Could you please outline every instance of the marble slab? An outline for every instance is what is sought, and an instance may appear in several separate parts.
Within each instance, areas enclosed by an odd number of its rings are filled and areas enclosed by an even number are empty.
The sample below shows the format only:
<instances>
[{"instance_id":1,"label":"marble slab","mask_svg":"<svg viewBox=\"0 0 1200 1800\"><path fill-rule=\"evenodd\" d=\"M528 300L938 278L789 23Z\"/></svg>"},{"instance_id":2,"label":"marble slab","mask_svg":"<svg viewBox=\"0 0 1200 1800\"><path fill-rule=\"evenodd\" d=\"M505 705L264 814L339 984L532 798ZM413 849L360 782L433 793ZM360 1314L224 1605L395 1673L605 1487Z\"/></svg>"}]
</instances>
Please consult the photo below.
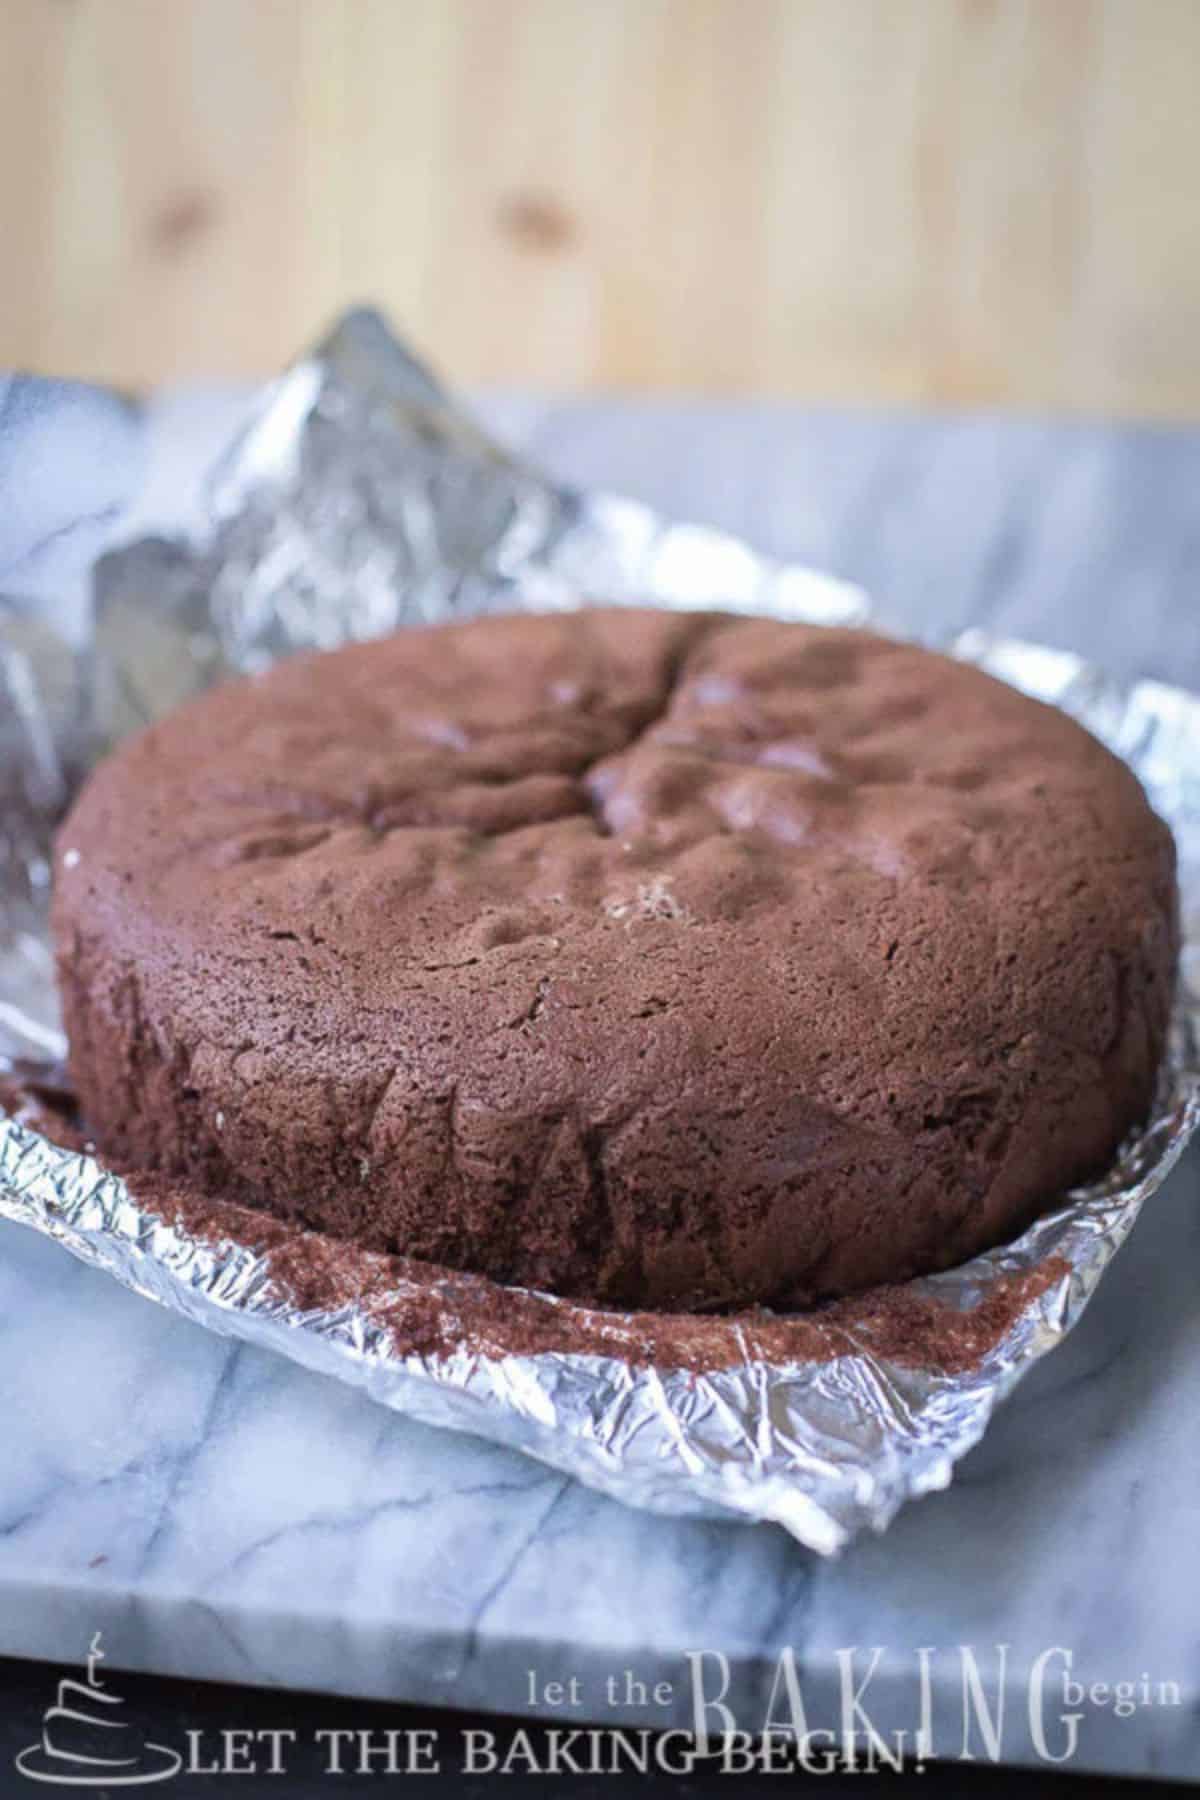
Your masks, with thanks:
<instances>
[{"instance_id":1,"label":"marble slab","mask_svg":"<svg viewBox=\"0 0 1200 1800\"><path fill-rule=\"evenodd\" d=\"M1191 1423L1200 1404L1200 1156L1193 1150L1150 1206L1071 1341L1034 1370L946 1493L910 1506L888 1533L823 1564L774 1529L666 1520L629 1511L506 1451L400 1420L334 1382L207 1333L135 1297L23 1228L0 1226L0 1652L77 1662L97 1629L116 1667L631 1725L691 1724L694 1652L706 1695L720 1687L740 1727L758 1730L785 1651L794 1662L810 1728L840 1727L843 1684L869 1680L860 1703L882 1737L919 1726L924 1649L938 1755L962 1750L964 1645L991 1704L1003 1692L1002 1757L1027 1762L1074 1748L1070 1767L1200 1776L1200 1443ZM1025 423L488 396L481 409L556 470L746 534L775 554L807 556L870 587L896 622L976 624L1082 649L1117 672L1154 674L1200 687L1199 530L1200 434ZM0 515L0 586L48 607L77 604L82 570L101 537L173 518L243 402L236 394L172 396L141 431L118 409L86 418L100 437L65 492ZM7 496L24 478L12 455L14 392L0 385L0 484ZM1107 1697L1063 1698L1064 1652L1079 1685L1107 1684ZM1045 1705L1030 1718L1028 1674L1043 1657ZM578 1697L553 1704L545 1683L574 1678ZM972 1748L986 1754L979 1722L967 1707ZM1114 1683L1132 1684L1121 1718L1113 1706Z\"/></svg>"}]
</instances>

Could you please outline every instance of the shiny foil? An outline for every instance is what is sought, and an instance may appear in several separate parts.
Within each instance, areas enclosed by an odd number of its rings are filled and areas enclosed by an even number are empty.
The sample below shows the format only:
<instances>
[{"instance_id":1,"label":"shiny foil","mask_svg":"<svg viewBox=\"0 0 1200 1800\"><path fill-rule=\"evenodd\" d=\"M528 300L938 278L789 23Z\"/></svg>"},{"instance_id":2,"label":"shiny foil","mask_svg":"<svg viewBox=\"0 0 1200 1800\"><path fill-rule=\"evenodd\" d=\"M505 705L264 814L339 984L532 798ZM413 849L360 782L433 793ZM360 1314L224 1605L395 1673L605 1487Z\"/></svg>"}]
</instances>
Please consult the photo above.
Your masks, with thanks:
<instances>
[{"instance_id":1,"label":"shiny foil","mask_svg":"<svg viewBox=\"0 0 1200 1800\"><path fill-rule=\"evenodd\" d=\"M979 1440L998 1401L1070 1329L1200 1115L1200 699L1155 683L1120 688L1071 655L971 633L944 647L1074 714L1133 766L1179 842L1185 934L1180 997L1154 1115L1098 1183L1066 1194L1016 1242L909 1286L913 1294L966 1315L1018 1276L1037 1291L964 1372L884 1353L868 1328L831 1331L823 1349L784 1359L763 1349L763 1313L698 1322L686 1368L645 1353L638 1321L388 1258L359 1256L353 1297L302 1309L273 1256L238 1240L237 1223L188 1229L170 1211L144 1204L91 1154L66 1150L36 1128L44 1116L20 1095L63 1082L46 918L52 828L86 766L121 736L230 672L259 669L301 647L329 647L412 624L491 610L571 608L584 599L732 609L829 624L865 623L871 608L859 590L808 569L768 561L732 537L664 520L634 501L565 489L488 439L372 314L357 313L267 392L256 416L211 476L206 526L190 539L132 542L95 565L92 619L83 644L67 647L26 610L0 600L0 1063L18 1083L8 1117L0 1112L0 1215L35 1227L138 1291L210 1328L263 1344L364 1389L385 1406L515 1447L621 1500L662 1512L775 1520L816 1552L834 1553L862 1528L883 1529L906 1499L947 1485L955 1462ZM525 1306L550 1324L538 1353L514 1351L494 1321ZM436 1347L404 1324L417 1301L437 1315ZM714 1345L711 1369L693 1350Z\"/></svg>"}]
</instances>

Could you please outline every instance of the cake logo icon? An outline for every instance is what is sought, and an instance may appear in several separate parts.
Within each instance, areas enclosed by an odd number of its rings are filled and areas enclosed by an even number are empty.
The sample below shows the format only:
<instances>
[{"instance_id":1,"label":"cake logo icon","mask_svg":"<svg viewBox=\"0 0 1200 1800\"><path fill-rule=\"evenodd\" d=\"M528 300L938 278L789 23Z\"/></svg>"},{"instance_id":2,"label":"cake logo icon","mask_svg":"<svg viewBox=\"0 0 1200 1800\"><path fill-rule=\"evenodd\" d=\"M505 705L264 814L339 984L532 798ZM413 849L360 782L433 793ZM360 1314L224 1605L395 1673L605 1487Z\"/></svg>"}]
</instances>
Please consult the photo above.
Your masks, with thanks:
<instances>
[{"instance_id":1,"label":"cake logo icon","mask_svg":"<svg viewBox=\"0 0 1200 1800\"><path fill-rule=\"evenodd\" d=\"M109 1691L97 1675L97 1665L104 1657L98 1632L91 1641L85 1682L65 1679L58 1684L57 1701L45 1711L41 1741L26 1747L15 1759L17 1769L30 1780L54 1785L87 1788L132 1787L157 1783L175 1776L182 1767L182 1756L165 1746L145 1742L138 1731L120 1716L123 1699Z\"/></svg>"}]
</instances>

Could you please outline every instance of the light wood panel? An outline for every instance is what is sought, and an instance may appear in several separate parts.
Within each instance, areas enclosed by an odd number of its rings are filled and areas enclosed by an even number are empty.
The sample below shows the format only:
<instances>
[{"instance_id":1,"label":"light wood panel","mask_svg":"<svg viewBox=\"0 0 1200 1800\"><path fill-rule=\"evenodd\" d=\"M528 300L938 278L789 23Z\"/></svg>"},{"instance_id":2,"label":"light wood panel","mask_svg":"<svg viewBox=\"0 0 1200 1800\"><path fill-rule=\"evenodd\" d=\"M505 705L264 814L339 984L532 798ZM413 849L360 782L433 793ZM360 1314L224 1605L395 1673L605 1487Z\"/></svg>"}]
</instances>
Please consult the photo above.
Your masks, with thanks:
<instances>
[{"instance_id":1,"label":"light wood panel","mask_svg":"<svg viewBox=\"0 0 1200 1800\"><path fill-rule=\"evenodd\" d=\"M1200 0L0 0L0 361L133 383L272 370L344 303L363 298L382 304L459 381L765 392L789 396L1200 416Z\"/></svg>"}]
</instances>

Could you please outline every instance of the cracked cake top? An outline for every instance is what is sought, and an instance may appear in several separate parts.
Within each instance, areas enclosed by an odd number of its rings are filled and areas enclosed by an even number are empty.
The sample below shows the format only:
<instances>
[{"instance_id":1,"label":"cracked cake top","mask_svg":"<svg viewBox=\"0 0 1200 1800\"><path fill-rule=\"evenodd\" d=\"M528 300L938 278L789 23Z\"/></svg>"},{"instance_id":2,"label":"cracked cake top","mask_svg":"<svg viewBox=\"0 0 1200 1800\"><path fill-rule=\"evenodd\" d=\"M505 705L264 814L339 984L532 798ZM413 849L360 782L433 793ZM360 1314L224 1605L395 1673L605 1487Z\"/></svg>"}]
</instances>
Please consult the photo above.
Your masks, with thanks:
<instances>
[{"instance_id":1,"label":"cracked cake top","mask_svg":"<svg viewBox=\"0 0 1200 1800\"><path fill-rule=\"evenodd\" d=\"M1173 846L1130 772L1075 723L975 670L870 634L739 618L628 609L478 619L305 658L211 692L125 745L94 774L60 836L55 918L73 1070L91 1130L118 1163L177 1172L216 1191L378 1247L610 1303L674 1307L800 1303L956 1261L1010 1233L1066 1185L1101 1166L1148 1105L1169 1011L1176 942Z\"/></svg>"}]
</instances>

